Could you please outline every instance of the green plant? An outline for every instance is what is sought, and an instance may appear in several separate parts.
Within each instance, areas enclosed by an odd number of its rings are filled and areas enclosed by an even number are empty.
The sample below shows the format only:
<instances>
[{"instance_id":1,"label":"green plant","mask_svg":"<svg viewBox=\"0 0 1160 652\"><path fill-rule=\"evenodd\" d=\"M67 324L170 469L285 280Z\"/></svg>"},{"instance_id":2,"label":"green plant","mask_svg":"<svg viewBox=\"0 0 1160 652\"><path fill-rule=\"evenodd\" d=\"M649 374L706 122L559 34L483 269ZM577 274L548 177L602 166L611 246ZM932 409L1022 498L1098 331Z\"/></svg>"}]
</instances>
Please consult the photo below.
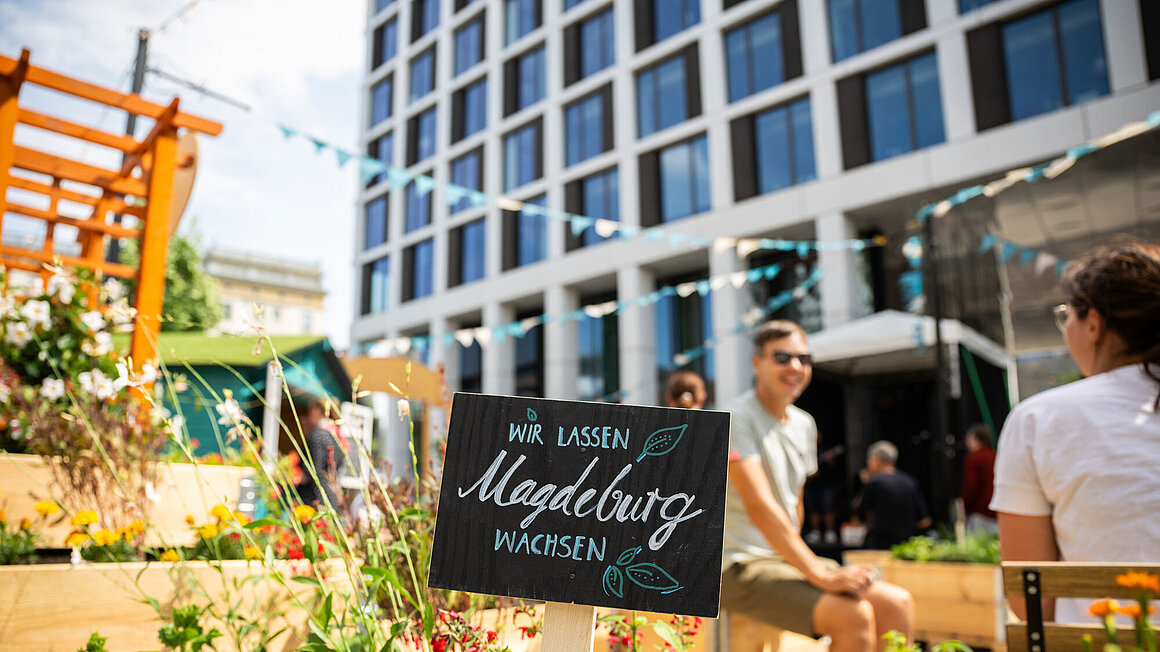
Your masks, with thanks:
<instances>
[{"instance_id":1,"label":"green plant","mask_svg":"<svg viewBox=\"0 0 1160 652\"><path fill-rule=\"evenodd\" d=\"M169 648L183 652L197 652L207 645L213 648L212 641L222 636L221 632L215 628L205 631L200 623L202 616L206 613L207 608L194 605L174 608L170 622L162 626L157 634L161 643Z\"/></svg>"},{"instance_id":2,"label":"green plant","mask_svg":"<svg viewBox=\"0 0 1160 652\"><path fill-rule=\"evenodd\" d=\"M981 533L968 536L961 541L937 540L924 536L913 537L907 541L893 546L890 551L892 556L897 559L925 562L944 562L998 564L1000 560L998 539L995 535Z\"/></svg>"},{"instance_id":3,"label":"green plant","mask_svg":"<svg viewBox=\"0 0 1160 652\"><path fill-rule=\"evenodd\" d=\"M597 618L598 627L602 625L609 629L609 641L612 648L618 645L627 646L634 652L640 649L645 627L649 625L648 619L632 611L630 615L620 614L604 615ZM652 623L651 628L664 642L664 646L658 646L658 650L683 652L691 643L703 623L700 618L692 618L684 616L674 616L667 622L658 619Z\"/></svg>"},{"instance_id":4,"label":"green plant","mask_svg":"<svg viewBox=\"0 0 1160 652\"><path fill-rule=\"evenodd\" d=\"M922 652L922 648L916 643L908 642L906 636L892 629L881 637L886 641L884 652ZM932 648L932 652L972 652L971 648L962 642L955 640L949 640L937 644Z\"/></svg>"},{"instance_id":5,"label":"green plant","mask_svg":"<svg viewBox=\"0 0 1160 652\"><path fill-rule=\"evenodd\" d=\"M26 518L22 519L19 525L11 528L6 520L4 512L0 509L0 565L30 563L36 559L36 553L38 537L36 533L32 531L31 522Z\"/></svg>"},{"instance_id":6,"label":"green plant","mask_svg":"<svg viewBox=\"0 0 1160 652\"><path fill-rule=\"evenodd\" d=\"M163 332L204 331L215 326L221 318L221 306L217 281L205 272L197 246L198 237L175 234L170 240L167 254L161 328ZM119 262L134 267L140 263L137 240L128 240L119 255ZM134 290L134 283L130 280L127 284L130 295Z\"/></svg>"},{"instance_id":7,"label":"green plant","mask_svg":"<svg viewBox=\"0 0 1160 652\"><path fill-rule=\"evenodd\" d=\"M79 648L77 652L109 652L105 645L107 638L100 636L98 632L94 632L90 636L85 646L81 648Z\"/></svg>"}]
</instances>

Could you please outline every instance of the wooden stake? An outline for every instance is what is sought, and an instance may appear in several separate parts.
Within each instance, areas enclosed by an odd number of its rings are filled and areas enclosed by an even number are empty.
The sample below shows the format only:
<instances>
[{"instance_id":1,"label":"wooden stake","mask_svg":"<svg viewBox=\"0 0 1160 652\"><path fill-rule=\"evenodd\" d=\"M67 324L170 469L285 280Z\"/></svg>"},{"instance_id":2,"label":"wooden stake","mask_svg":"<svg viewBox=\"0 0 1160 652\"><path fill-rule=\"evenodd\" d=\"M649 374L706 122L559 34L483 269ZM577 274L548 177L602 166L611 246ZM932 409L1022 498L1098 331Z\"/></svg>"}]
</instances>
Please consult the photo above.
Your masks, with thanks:
<instances>
[{"instance_id":1,"label":"wooden stake","mask_svg":"<svg viewBox=\"0 0 1160 652\"><path fill-rule=\"evenodd\" d=\"M547 602L545 610L543 652L589 652L593 649L596 610L593 606L552 602Z\"/></svg>"}]
</instances>

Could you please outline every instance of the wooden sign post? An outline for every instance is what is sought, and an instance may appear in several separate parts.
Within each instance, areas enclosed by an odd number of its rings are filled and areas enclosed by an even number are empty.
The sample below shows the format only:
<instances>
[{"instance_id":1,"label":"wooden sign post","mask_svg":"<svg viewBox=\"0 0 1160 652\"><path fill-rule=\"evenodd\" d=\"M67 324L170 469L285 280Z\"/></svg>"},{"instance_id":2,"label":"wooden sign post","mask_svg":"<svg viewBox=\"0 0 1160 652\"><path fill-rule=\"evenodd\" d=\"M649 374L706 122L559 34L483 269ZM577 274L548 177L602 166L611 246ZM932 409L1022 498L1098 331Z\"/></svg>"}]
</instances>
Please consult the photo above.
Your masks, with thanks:
<instances>
[{"instance_id":1,"label":"wooden sign post","mask_svg":"<svg viewBox=\"0 0 1160 652\"><path fill-rule=\"evenodd\" d=\"M717 412L457 393L453 400L428 584L435 587L547 601L544 650L591 650L596 606L710 617L718 615L726 478L729 414Z\"/></svg>"}]
</instances>

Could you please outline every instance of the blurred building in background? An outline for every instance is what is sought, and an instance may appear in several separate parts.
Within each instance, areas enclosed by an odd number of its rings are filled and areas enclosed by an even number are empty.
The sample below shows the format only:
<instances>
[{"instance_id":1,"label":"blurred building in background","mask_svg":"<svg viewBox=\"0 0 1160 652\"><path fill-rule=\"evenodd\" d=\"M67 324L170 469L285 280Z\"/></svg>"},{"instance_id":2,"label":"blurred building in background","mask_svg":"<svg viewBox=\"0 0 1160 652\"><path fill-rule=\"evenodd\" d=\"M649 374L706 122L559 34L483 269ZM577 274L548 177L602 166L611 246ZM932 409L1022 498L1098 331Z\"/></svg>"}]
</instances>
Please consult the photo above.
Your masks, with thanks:
<instances>
[{"instance_id":1,"label":"blurred building in background","mask_svg":"<svg viewBox=\"0 0 1160 652\"><path fill-rule=\"evenodd\" d=\"M276 335L313 335L325 333L324 296L321 268L317 261L303 261L255 254L245 251L211 247L204 255L203 264L206 273L216 279L219 285L222 308L222 319L215 329L224 332L252 332L252 325L256 323L253 305L262 306L262 323L269 334Z\"/></svg>"}]
</instances>

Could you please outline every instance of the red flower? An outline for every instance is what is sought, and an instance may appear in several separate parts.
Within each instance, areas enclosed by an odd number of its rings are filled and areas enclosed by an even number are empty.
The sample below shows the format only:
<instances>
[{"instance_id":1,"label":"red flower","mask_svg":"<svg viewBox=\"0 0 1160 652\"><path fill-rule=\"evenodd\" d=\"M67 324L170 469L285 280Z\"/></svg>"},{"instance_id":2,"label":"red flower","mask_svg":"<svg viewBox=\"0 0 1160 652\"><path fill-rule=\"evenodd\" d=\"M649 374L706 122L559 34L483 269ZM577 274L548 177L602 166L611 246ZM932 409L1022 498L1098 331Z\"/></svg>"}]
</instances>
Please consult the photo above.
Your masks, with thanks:
<instances>
[{"instance_id":1,"label":"red flower","mask_svg":"<svg viewBox=\"0 0 1160 652\"><path fill-rule=\"evenodd\" d=\"M488 631L487 634L487 642L494 642L497 638L497 632L493 631Z\"/></svg>"},{"instance_id":2,"label":"red flower","mask_svg":"<svg viewBox=\"0 0 1160 652\"><path fill-rule=\"evenodd\" d=\"M444 652L448 642L446 638L442 636L432 641L432 648L433 652Z\"/></svg>"}]
</instances>

